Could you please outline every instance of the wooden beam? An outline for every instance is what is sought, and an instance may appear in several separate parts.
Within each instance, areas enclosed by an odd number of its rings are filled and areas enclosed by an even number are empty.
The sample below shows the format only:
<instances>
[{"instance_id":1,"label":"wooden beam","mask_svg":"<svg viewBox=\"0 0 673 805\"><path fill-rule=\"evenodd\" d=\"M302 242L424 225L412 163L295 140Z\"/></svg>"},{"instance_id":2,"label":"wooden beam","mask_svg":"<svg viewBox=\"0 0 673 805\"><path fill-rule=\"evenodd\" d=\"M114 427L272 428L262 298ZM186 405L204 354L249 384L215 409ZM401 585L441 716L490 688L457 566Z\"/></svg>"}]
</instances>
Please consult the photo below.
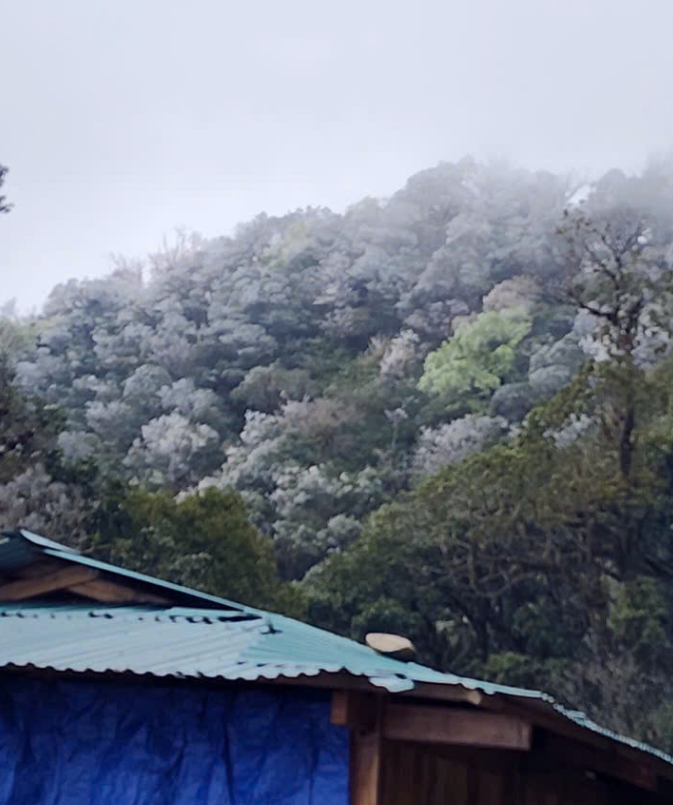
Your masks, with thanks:
<instances>
[{"instance_id":1,"label":"wooden beam","mask_svg":"<svg viewBox=\"0 0 673 805\"><path fill-rule=\"evenodd\" d=\"M478 707L483 705L485 699L493 700L497 698L493 695L489 696L477 690L469 689L459 685L416 683L413 690L401 693L395 695L408 697L411 696L422 699L430 699L434 701L444 701L470 704Z\"/></svg>"},{"instance_id":2,"label":"wooden beam","mask_svg":"<svg viewBox=\"0 0 673 805\"><path fill-rule=\"evenodd\" d=\"M152 604L167 605L171 603L167 598L140 590L120 583L99 578L95 578L91 580L86 580L82 583L73 584L68 587L69 591L103 603L118 604Z\"/></svg>"},{"instance_id":3,"label":"wooden beam","mask_svg":"<svg viewBox=\"0 0 673 805\"><path fill-rule=\"evenodd\" d=\"M331 724L367 731L375 728L377 715L377 697L372 694L350 690L337 690L332 692Z\"/></svg>"},{"instance_id":4,"label":"wooden beam","mask_svg":"<svg viewBox=\"0 0 673 805\"><path fill-rule=\"evenodd\" d=\"M29 599L41 595L64 589L68 589L77 584L90 583L98 577L98 571L91 568L76 566L78 567L66 567L60 570L38 577L27 579L19 580L0 585L0 601L17 601Z\"/></svg>"},{"instance_id":5,"label":"wooden beam","mask_svg":"<svg viewBox=\"0 0 673 805\"><path fill-rule=\"evenodd\" d=\"M518 717L495 713L445 707L398 704L389 704L384 711L383 720L383 735L386 739L427 743L448 744L520 750L529 750L531 746L531 725Z\"/></svg>"}]
</instances>

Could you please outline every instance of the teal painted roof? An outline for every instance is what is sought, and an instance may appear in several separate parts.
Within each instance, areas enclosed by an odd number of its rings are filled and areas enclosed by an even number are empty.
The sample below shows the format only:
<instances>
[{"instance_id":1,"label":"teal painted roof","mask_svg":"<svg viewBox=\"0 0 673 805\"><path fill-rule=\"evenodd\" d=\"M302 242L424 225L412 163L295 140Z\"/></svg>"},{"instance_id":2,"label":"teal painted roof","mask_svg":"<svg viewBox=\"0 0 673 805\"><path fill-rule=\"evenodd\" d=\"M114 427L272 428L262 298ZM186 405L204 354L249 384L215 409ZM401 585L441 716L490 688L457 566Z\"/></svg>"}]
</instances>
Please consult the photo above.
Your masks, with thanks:
<instances>
[{"instance_id":1,"label":"teal painted roof","mask_svg":"<svg viewBox=\"0 0 673 805\"><path fill-rule=\"evenodd\" d=\"M77 672L127 672L160 676L223 678L227 680L306 676L344 671L393 692L412 690L417 682L452 684L484 691L536 696L534 692L492 685L436 671L414 663L404 663L378 654L367 646L287 617L268 613L260 614L179 607L130 606L108 607L85 604L47 604L21 602L0 605L0 665L27 666Z\"/></svg>"},{"instance_id":2,"label":"teal painted roof","mask_svg":"<svg viewBox=\"0 0 673 805\"><path fill-rule=\"evenodd\" d=\"M259 681L281 677L299 680L320 674L344 672L393 693L412 692L417 684L447 685L518 700L519 705L541 707L581 727L672 764L672 757L648 746L603 729L581 713L565 709L544 693L471 679L382 656L365 645L290 618L238 604L97 561L26 532L17 532L0 541L0 572L14 570L46 555L99 569L108 576L162 590L163 595L176 601L170 606L142 605L105 606L91 602L26 601L0 604L0 667L50 669L63 672L124 673L162 677Z\"/></svg>"},{"instance_id":3,"label":"teal painted roof","mask_svg":"<svg viewBox=\"0 0 673 805\"><path fill-rule=\"evenodd\" d=\"M544 706L579 726L673 764L673 758L653 748L604 729L577 712L566 710L542 692L505 686L436 671L415 663L405 663L380 655L362 644L283 616L267 613L258 615L227 610L142 606L101 607L88 604L46 604L26 602L0 605L0 667L27 667L60 671L96 673L113 672L162 677L240 681L264 681L280 677L298 680L320 674L344 672L363 679L392 693L411 692L418 683L456 686Z\"/></svg>"}]
</instances>

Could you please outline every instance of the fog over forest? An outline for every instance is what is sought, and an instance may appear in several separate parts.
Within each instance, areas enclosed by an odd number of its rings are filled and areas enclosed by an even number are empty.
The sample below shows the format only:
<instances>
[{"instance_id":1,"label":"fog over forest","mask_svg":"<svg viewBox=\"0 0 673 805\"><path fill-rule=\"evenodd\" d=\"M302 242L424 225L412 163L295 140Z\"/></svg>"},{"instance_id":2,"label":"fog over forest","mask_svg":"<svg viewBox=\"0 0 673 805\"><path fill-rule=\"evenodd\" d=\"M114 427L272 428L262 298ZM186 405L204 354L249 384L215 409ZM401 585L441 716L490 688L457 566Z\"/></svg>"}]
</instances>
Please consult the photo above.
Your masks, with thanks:
<instances>
[{"instance_id":1,"label":"fog over forest","mask_svg":"<svg viewBox=\"0 0 673 805\"><path fill-rule=\"evenodd\" d=\"M306 0L228 4L199 0L187 5L179 0L61 0L0 0L5 72L0 110L3 136L0 160L11 168L7 184L16 208L11 218L3 219L0 240L0 303L15 297L24 312L43 302L53 286L70 278L101 277L110 269L110 252L142 258L179 224L212 237L230 234L236 225L262 212L277 216L297 208L326 206L339 212L366 196L389 197L414 173L443 161L456 162L469 153L480 161L504 158L531 170L573 171L595 178L612 168L640 172L649 153L669 150L673 141L673 107L667 102L673 71L669 33L673 26L673 6L665 0L644 0L636 5L625 0L477 0L459 5L432 0L344 0L332 9Z\"/></svg>"}]
</instances>

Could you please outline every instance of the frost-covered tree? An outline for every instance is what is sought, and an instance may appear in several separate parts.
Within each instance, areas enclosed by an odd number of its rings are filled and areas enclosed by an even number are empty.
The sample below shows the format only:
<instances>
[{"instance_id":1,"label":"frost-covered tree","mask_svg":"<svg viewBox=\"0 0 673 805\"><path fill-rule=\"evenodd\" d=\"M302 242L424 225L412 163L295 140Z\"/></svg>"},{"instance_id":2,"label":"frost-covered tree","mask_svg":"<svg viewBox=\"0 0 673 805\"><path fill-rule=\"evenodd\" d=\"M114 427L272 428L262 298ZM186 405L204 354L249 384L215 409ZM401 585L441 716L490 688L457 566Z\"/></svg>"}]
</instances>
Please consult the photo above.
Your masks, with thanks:
<instances>
[{"instance_id":1,"label":"frost-covered tree","mask_svg":"<svg viewBox=\"0 0 673 805\"><path fill-rule=\"evenodd\" d=\"M10 211L13 206L6 201L6 196L0 194L0 213L6 213ZM6 178L8 172L8 168L0 164L0 188L2 188Z\"/></svg>"},{"instance_id":2,"label":"frost-covered tree","mask_svg":"<svg viewBox=\"0 0 673 805\"><path fill-rule=\"evenodd\" d=\"M90 505L85 499L83 491L76 484L67 484L53 479L46 471L42 464L35 464L9 481L0 485L0 531L22 528L38 533L48 534L54 539L74 547L81 547L88 538L90 525Z\"/></svg>"},{"instance_id":3,"label":"frost-covered tree","mask_svg":"<svg viewBox=\"0 0 673 805\"><path fill-rule=\"evenodd\" d=\"M54 439L58 431L59 417L56 411L48 409L39 399L25 395L16 383L14 373L9 366L7 359L0 356L0 483L6 483L38 464L42 464L48 461L54 449Z\"/></svg>"},{"instance_id":4,"label":"frost-covered tree","mask_svg":"<svg viewBox=\"0 0 673 805\"><path fill-rule=\"evenodd\" d=\"M20 317L17 310L16 300L12 299L0 306L0 357L14 363L24 354L30 351L36 335L34 322L31 317Z\"/></svg>"},{"instance_id":5,"label":"frost-covered tree","mask_svg":"<svg viewBox=\"0 0 673 805\"><path fill-rule=\"evenodd\" d=\"M209 471L220 454L220 442L217 432L206 424L194 425L185 417L176 412L153 419L141 428L141 436L135 439L123 463L136 478L152 489L172 488L176 490L194 482Z\"/></svg>"},{"instance_id":6,"label":"frost-covered tree","mask_svg":"<svg viewBox=\"0 0 673 805\"><path fill-rule=\"evenodd\" d=\"M539 285L533 277L522 275L503 281L494 286L491 290L483 299L483 311L501 311L511 308L519 308L530 309L533 303L540 298L541 290Z\"/></svg>"},{"instance_id":7,"label":"frost-covered tree","mask_svg":"<svg viewBox=\"0 0 673 805\"><path fill-rule=\"evenodd\" d=\"M541 345L530 357L528 381L537 396L551 396L571 381L587 357L580 345L580 341L576 333L572 332L557 341L549 344Z\"/></svg>"},{"instance_id":8,"label":"frost-covered tree","mask_svg":"<svg viewBox=\"0 0 673 805\"><path fill-rule=\"evenodd\" d=\"M331 552L345 547L360 531L354 524L368 512L376 508L387 499L384 481L373 468L366 468L358 473L335 473L324 465L304 467L287 463L274 477L275 489L269 497L277 519L273 522L273 533L282 574L290 578L300 578L311 567Z\"/></svg>"},{"instance_id":9,"label":"frost-covered tree","mask_svg":"<svg viewBox=\"0 0 673 805\"><path fill-rule=\"evenodd\" d=\"M436 428L422 427L413 457L413 468L419 474L432 475L448 464L458 463L473 453L480 452L500 439L506 434L509 428L507 420L501 417L491 417L468 415Z\"/></svg>"},{"instance_id":10,"label":"frost-covered tree","mask_svg":"<svg viewBox=\"0 0 673 805\"><path fill-rule=\"evenodd\" d=\"M419 349L420 337L411 330L402 330L387 346L380 360L379 368L382 379L399 380L408 377L419 357Z\"/></svg>"},{"instance_id":11,"label":"frost-covered tree","mask_svg":"<svg viewBox=\"0 0 673 805\"><path fill-rule=\"evenodd\" d=\"M293 400L300 400L310 394L314 387L308 372L302 369L286 369L277 362L267 366L256 366L249 370L242 381L232 392L232 399L244 403L246 408L271 413L279 408L284 401Z\"/></svg>"}]
</instances>

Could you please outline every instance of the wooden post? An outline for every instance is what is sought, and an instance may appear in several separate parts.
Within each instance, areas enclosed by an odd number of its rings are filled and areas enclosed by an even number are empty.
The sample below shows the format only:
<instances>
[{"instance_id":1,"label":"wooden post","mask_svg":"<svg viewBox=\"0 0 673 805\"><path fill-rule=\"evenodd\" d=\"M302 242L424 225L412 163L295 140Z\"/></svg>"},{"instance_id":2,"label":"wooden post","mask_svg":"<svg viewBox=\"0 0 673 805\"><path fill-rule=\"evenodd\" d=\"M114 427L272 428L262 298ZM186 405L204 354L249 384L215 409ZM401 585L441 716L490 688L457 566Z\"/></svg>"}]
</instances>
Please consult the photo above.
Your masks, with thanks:
<instances>
[{"instance_id":1,"label":"wooden post","mask_svg":"<svg viewBox=\"0 0 673 805\"><path fill-rule=\"evenodd\" d=\"M350 691L334 691L332 701L332 723L348 726L351 731L350 758L350 805L382 805L382 719L383 705L381 696Z\"/></svg>"},{"instance_id":2,"label":"wooden post","mask_svg":"<svg viewBox=\"0 0 673 805\"><path fill-rule=\"evenodd\" d=\"M366 731L356 728L351 732L350 779L351 805L378 805L382 802L381 795L382 760L382 737L379 723L370 731Z\"/></svg>"}]
</instances>

